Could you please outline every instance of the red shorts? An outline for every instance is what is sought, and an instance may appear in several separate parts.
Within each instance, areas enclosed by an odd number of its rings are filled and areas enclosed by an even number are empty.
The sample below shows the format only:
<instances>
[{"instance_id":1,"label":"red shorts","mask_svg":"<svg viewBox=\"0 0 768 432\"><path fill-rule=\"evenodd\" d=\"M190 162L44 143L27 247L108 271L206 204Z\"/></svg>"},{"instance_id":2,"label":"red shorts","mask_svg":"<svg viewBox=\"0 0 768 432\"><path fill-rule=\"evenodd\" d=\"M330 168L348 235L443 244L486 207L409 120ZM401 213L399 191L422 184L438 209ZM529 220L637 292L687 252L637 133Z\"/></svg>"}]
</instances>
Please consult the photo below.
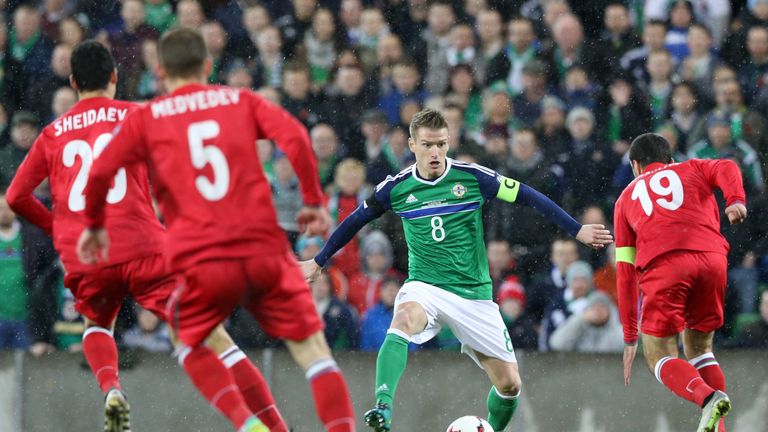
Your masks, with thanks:
<instances>
[{"instance_id":1,"label":"red shorts","mask_svg":"<svg viewBox=\"0 0 768 432\"><path fill-rule=\"evenodd\" d=\"M725 290L727 279L727 256L711 252L681 251L673 251L654 259L639 275L639 286L643 296L640 320L642 333L657 337L667 337L678 334L686 328L704 332L710 332L722 327Z\"/></svg>"},{"instance_id":2,"label":"red shorts","mask_svg":"<svg viewBox=\"0 0 768 432\"><path fill-rule=\"evenodd\" d=\"M310 290L292 254L288 250L284 254L244 258L207 261L200 263L185 271L186 283L178 288L168 305L168 319L182 343L188 346L196 346L202 343L216 326L225 320L239 304L249 311L266 333L272 337L297 341L305 339L324 328L323 322L318 315Z\"/></svg>"},{"instance_id":3,"label":"red shorts","mask_svg":"<svg viewBox=\"0 0 768 432\"><path fill-rule=\"evenodd\" d=\"M64 281L65 286L70 289L75 299L75 308L84 316L102 327L109 328L116 317L125 298L130 294L138 304L161 318L165 317L166 304L179 283L179 279L169 273L163 256L159 254L100 268L92 272L67 274Z\"/></svg>"}]
</instances>

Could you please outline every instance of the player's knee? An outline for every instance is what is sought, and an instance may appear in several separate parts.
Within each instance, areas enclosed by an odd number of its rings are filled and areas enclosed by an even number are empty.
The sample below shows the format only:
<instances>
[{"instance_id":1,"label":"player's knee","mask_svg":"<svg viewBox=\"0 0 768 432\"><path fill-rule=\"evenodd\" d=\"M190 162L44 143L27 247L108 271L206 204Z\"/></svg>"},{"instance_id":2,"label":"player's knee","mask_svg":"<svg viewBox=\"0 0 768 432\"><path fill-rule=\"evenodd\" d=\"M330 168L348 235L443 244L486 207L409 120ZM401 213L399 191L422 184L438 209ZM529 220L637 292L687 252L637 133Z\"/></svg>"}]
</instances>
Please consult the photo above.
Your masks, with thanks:
<instances>
[{"instance_id":1,"label":"player's knee","mask_svg":"<svg viewBox=\"0 0 768 432\"><path fill-rule=\"evenodd\" d=\"M416 304L402 304L396 311L393 318L391 327L402 331L411 336L421 330L419 327L420 325L423 329L424 323L420 323L419 315L423 313L420 305Z\"/></svg>"},{"instance_id":2,"label":"player's knee","mask_svg":"<svg viewBox=\"0 0 768 432\"><path fill-rule=\"evenodd\" d=\"M522 385L519 375L515 374L511 374L500 379L496 386L497 391L504 396L511 397L519 395Z\"/></svg>"}]
</instances>

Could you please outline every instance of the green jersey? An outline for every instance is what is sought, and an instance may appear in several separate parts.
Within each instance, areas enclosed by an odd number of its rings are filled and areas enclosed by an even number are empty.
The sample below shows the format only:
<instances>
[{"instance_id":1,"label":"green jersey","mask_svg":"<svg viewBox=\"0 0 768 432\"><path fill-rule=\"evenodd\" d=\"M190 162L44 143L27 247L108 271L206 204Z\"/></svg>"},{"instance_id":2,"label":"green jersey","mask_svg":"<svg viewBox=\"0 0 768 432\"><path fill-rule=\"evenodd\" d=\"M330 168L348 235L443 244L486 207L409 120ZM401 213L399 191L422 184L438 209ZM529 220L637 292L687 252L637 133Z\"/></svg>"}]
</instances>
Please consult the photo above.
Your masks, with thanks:
<instances>
[{"instance_id":1,"label":"green jersey","mask_svg":"<svg viewBox=\"0 0 768 432\"><path fill-rule=\"evenodd\" d=\"M0 320L24 320L27 315L27 286L22 259L22 244L19 224L15 222L12 230L7 235L0 235L0 300Z\"/></svg>"},{"instance_id":2,"label":"green jersey","mask_svg":"<svg viewBox=\"0 0 768 432\"><path fill-rule=\"evenodd\" d=\"M421 281L448 291L467 299L490 300L492 296L492 283L489 273L484 236L482 213L482 206L499 193L502 177L490 169L474 164L468 164L447 158L445 171L438 179L428 180L419 177L414 165L387 179L378 185L373 196L366 201L366 205L379 214L391 209L402 218L409 259L408 281Z\"/></svg>"}]
</instances>

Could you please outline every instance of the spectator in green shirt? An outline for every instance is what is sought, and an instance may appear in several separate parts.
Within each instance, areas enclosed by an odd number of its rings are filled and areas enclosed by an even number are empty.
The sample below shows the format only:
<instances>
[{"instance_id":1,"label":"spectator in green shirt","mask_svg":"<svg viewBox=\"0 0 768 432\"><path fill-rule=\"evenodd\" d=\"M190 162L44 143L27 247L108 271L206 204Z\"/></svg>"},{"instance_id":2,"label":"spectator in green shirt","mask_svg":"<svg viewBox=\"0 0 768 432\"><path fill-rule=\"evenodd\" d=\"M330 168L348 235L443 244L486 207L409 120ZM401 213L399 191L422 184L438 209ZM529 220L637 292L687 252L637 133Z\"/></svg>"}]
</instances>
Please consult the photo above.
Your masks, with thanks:
<instances>
[{"instance_id":1,"label":"spectator in green shirt","mask_svg":"<svg viewBox=\"0 0 768 432\"><path fill-rule=\"evenodd\" d=\"M3 192L0 196L0 300L0 349L26 349L29 344L27 334L27 287L22 259L21 225L7 203Z\"/></svg>"}]
</instances>

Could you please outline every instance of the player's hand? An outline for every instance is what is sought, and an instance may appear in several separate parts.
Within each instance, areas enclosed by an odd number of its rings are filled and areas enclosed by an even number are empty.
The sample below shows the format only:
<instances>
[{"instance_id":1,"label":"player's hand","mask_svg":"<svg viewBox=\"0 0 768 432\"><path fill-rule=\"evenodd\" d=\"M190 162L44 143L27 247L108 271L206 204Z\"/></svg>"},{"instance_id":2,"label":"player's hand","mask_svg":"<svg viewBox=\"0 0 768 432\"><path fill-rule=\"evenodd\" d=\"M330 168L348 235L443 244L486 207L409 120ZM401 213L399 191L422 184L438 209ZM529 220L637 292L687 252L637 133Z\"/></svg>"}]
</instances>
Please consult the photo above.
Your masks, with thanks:
<instances>
[{"instance_id":1,"label":"player's hand","mask_svg":"<svg viewBox=\"0 0 768 432\"><path fill-rule=\"evenodd\" d=\"M632 365L636 355L637 348L637 344L633 344L631 345L625 345L623 354L624 376L624 382L625 386L630 386L630 380Z\"/></svg>"},{"instance_id":2,"label":"player's hand","mask_svg":"<svg viewBox=\"0 0 768 432\"><path fill-rule=\"evenodd\" d=\"M586 245L596 249L600 249L613 242L613 238L610 232L601 224L584 224L576 236L577 240Z\"/></svg>"},{"instance_id":3,"label":"player's hand","mask_svg":"<svg viewBox=\"0 0 768 432\"><path fill-rule=\"evenodd\" d=\"M300 261L299 264L301 270L304 278L309 282L312 282L319 275L322 270L322 268L316 263L314 259L304 261Z\"/></svg>"},{"instance_id":4,"label":"player's hand","mask_svg":"<svg viewBox=\"0 0 768 432\"><path fill-rule=\"evenodd\" d=\"M109 236L104 228L94 230L90 229L85 229L82 233L78 241L76 251L79 261L85 264L98 264L100 261L105 262L108 260Z\"/></svg>"},{"instance_id":5,"label":"player's hand","mask_svg":"<svg viewBox=\"0 0 768 432\"><path fill-rule=\"evenodd\" d=\"M297 220L299 227L299 231L311 237L312 236L324 235L330 226L331 220L328 211L325 207L307 207L305 206L300 209L297 215Z\"/></svg>"},{"instance_id":6,"label":"player's hand","mask_svg":"<svg viewBox=\"0 0 768 432\"><path fill-rule=\"evenodd\" d=\"M728 217L730 223L735 224L742 223L746 219L747 215L747 209L743 204L739 203L735 203L725 209L725 212Z\"/></svg>"}]
</instances>

